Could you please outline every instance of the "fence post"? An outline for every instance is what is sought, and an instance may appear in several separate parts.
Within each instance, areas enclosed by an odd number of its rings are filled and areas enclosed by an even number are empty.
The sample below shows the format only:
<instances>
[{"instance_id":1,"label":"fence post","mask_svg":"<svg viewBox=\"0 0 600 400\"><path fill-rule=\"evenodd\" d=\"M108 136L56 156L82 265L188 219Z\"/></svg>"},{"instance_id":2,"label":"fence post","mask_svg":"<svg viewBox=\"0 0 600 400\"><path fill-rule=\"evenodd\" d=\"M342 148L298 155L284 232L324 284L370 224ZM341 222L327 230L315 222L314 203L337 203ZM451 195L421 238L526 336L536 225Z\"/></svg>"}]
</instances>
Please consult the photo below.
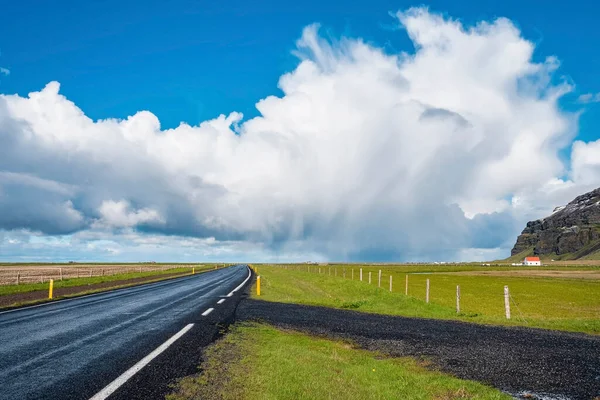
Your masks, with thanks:
<instances>
[{"instance_id":1,"label":"fence post","mask_svg":"<svg viewBox=\"0 0 600 400\"><path fill-rule=\"evenodd\" d=\"M319 274L321 274L321 268L319 266Z\"/></svg>"},{"instance_id":2,"label":"fence post","mask_svg":"<svg viewBox=\"0 0 600 400\"><path fill-rule=\"evenodd\" d=\"M382 271L380 270L379 269L378 276L378 286L380 289L381 285Z\"/></svg>"},{"instance_id":3,"label":"fence post","mask_svg":"<svg viewBox=\"0 0 600 400\"><path fill-rule=\"evenodd\" d=\"M343 272L343 277L345 280L346 276L346 270L344 267Z\"/></svg>"},{"instance_id":4,"label":"fence post","mask_svg":"<svg viewBox=\"0 0 600 400\"><path fill-rule=\"evenodd\" d=\"M392 292L392 275L390 275L389 284L389 291Z\"/></svg>"},{"instance_id":5,"label":"fence post","mask_svg":"<svg viewBox=\"0 0 600 400\"><path fill-rule=\"evenodd\" d=\"M372 274L370 270L369 272L368 277L368 282L370 285L372 280L371 278Z\"/></svg>"},{"instance_id":6,"label":"fence post","mask_svg":"<svg viewBox=\"0 0 600 400\"><path fill-rule=\"evenodd\" d=\"M20 283L20 273L17 273L17 275L16 284L19 285Z\"/></svg>"},{"instance_id":7,"label":"fence post","mask_svg":"<svg viewBox=\"0 0 600 400\"><path fill-rule=\"evenodd\" d=\"M504 295L505 309L506 319L510 319L511 318L510 309L510 304L509 299L510 295L509 294L509 290L508 286L504 286Z\"/></svg>"},{"instance_id":8,"label":"fence post","mask_svg":"<svg viewBox=\"0 0 600 400\"><path fill-rule=\"evenodd\" d=\"M50 279L49 284L49 297L47 298L52 299L53 299L53 279Z\"/></svg>"},{"instance_id":9,"label":"fence post","mask_svg":"<svg viewBox=\"0 0 600 400\"><path fill-rule=\"evenodd\" d=\"M408 293L408 273L405 278L405 294L407 297Z\"/></svg>"},{"instance_id":10,"label":"fence post","mask_svg":"<svg viewBox=\"0 0 600 400\"><path fill-rule=\"evenodd\" d=\"M89 277L92 277L92 271L94 270L90 269L89 273Z\"/></svg>"},{"instance_id":11,"label":"fence post","mask_svg":"<svg viewBox=\"0 0 600 400\"><path fill-rule=\"evenodd\" d=\"M461 286L457 285L456 290L456 310L457 314L460 314L460 287Z\"/></svg>"},{"instance_id":12,"label":"fence post","mask_svg":"<svg viewBox=\"0 0 600 400\"><path fill-rule=\"evenodd\" d=\"M430 287L430 281L428 278L426 281L426 303L429 303Z\"/></svg>"},{"instance_id":13,"label":"fence post","mask_svg":"<svg viewBox=\"0 0 600 400\"><path fill-rule=\"evenodd\" d=\"M360 270L360 281L363 281L363 271L361 267Z\"/></svg>"},{"instance_id":14,"label":"fence post","mask_svg":"<svg viewBox=\"0 0 600 400\"><path fill-rule=\"evenodd\" d=\"M354 270L352 267L351 272L351 278L353 281L354 277Z\"/></svg>"}]
</instances>

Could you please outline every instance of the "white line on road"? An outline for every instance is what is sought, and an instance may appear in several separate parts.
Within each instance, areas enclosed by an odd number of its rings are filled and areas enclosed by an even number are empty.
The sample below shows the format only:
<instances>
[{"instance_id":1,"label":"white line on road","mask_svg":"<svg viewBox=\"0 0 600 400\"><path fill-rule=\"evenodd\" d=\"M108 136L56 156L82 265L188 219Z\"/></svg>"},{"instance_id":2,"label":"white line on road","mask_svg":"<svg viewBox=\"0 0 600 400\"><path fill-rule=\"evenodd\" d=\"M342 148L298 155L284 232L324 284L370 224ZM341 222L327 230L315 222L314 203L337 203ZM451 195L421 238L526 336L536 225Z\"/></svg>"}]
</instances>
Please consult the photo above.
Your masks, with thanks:
<instances>
[{"instance_id":1,"label":"white line on road","mask_svg":"<svg viewBox=\"0 0 600 400\"><path fill-rule=\"evenodd\" d=\"M215 308L211 308L207 309L203 314L202 312L202 316L206 316L211 313L214 309Z\"/></svg>"},{"instance_id":2,"label":"white line on road","mask_svg":"<svg viewBox=\"0 0 600 400\"><path fill-rule=\"evenodd\" d=\"M176 341L192 328L195 324L189 324L160 346L122 374L89 400L103 400L107 398L126 382L155 358L162 353Z\"/></svg>"},{"instance_id":3,"label":"white line on road","mask_svg":"<svg viewBox=\"0 0 600 400\"><path fill-rule=\"evenodd\" d=\"M248 270L248 277L238 286L230 292L227 296L228 297L234 296L233 295L234 291L235 292L245 285L247 281L251 278L251 272L249 267Z\"/></svg>"},{"instance_id":4,"label":"white line on road","mask_svg":"<svg viewBox=\"0 0 600 400\"><path fill-rule=\"evenodd\" d=\"M218 301L217 304L222 304L225 300L226 299L222 299Z\"/></svg>"}]
</instances>

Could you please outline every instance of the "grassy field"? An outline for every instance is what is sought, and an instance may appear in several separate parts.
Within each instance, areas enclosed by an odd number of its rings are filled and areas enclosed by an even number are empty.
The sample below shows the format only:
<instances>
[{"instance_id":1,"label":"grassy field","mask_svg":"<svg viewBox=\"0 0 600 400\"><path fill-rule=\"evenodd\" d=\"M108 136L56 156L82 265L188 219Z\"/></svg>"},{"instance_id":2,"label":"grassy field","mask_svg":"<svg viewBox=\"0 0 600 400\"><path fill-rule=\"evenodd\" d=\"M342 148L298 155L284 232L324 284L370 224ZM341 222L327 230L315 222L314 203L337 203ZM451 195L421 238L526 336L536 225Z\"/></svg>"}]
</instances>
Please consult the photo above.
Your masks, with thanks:
<instances>
[{"instance_id":1,"label":"grassy field","mask_svg":"<svg viewBox=\"0 0 600 400\"><path fill-rule=\"evenodd\" d=\"M64 279L63 281L58 280L54 282L54 289L69 287L80 286L85 286L100 283L148 277L158 277L168 274L174 274L191 273L190 267L180 268L169 269L164 271L153 271L119 274L103 276L88 277ZM42 290L48 290L49 283L36 283L16 285L0 285L0 296ZM206 270L215 268L208 266L196 267L196 272L200 272Z\"/></svg>"},{"instance_id":2,"label":"grassy field","mask_svg":"<svg viewBox=\"0 0 600 400\"><path fill-rule=\"evenodd\" d=\"M494 389L475 382L461 380L426 368L411 358L387 358L375 353L353 348L349 343L316 338L300 333L279 330L266 325L237 325L226 337L209 348L202 366L202 374L184 378L177 384L173 393L167 396L167 400L216 399L230 400L259 399L295 400L300 399L390 399L422 400L481 399L510 399L510 397Z\"/></svg>"},{"instance_id":3,"label":"grassy field","mask_svg":"<svg viewBox=\"0 0 600 400\"><path fill-rule=\"evenodd\" d=\"M360 266L310 266L310 273L306 266L285 267L260 265L258 269L262 280L262 300L317 305L394 315L462 320L470 322L507 325L516 325L600 334L600 280L577 278L581 276L596 276L597 268L551 268L567 274L570 278L543 277L534 275L544 272L543 268L529 269L530 276L524 276L515 268L498 268L498 272L507 276L481 275L492 272L489 267L463 266L406 266L368 266L363 267L363 282L358 281ZM511 320L505 319L503 289L504 285L508 285L511 293ZM456 314L456 285L461 287L461 314ZM430 304L425 303L426 279L430 279ZM382 269L382 287L378 288L378 269ZM409 274L408 297L405 293L405 276ZM393 292L389 292L389 278L391 274L393 281ZM368 272L372 272L372 284L368 285ZM345 267L346 271L345 280L342 273Z\"/></svg>"}]
</instances>

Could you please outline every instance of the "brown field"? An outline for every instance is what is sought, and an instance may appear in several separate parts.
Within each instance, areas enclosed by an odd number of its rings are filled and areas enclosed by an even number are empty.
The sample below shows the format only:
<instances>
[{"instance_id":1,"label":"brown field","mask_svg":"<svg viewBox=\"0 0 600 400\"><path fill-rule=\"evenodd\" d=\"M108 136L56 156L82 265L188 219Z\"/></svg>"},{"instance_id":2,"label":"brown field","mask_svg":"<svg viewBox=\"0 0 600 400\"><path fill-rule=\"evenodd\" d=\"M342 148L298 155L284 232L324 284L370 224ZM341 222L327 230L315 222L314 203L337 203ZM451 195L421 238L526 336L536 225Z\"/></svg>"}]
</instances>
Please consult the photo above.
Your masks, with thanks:
<instances>
[{"instance_id":1,"label":"brown field","mask_svg":"<svg viewBox=\"0 0 600 400\"><path fill-rule=\"evenodd\" d=\"M128 273L137 273L157 271L165 271L171 269L186 267L192 267L192 265L172 264L174 265L150 264L143 265L87 264L69 264L59 265L54 265L37 266L33 265L10 265L0 266L0 285L8 285L32 283L41 283L49 281L50 279L59 280L77 278L114 275Z\"/></svg>"}]
</instances>

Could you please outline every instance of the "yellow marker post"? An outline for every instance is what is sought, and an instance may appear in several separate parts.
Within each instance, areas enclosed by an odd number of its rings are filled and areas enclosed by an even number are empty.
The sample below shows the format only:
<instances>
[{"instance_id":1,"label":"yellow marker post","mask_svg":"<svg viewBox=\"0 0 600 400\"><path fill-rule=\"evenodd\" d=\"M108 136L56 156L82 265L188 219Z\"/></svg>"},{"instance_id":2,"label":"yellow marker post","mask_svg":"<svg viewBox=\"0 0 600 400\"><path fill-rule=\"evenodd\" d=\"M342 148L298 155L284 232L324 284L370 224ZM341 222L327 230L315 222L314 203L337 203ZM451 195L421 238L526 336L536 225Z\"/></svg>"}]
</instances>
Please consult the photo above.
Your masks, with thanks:
<instances>
[{"instance_id":1,"label":"yellow marker post","mask_svg":"<svg viewBox=\"0 0 600 400\"><path fill-rule=\"evenodd\" d=\"M257 296L260 296L260 276L257 276L256 290Z\"/></svg>"},{"instance_id":2,"label":"yellow marker post","mask_svg":"<svg viewBox=\"0 0 600 400\"><path fill-rule=\"evenodd\" d=\"M49 282L49 299L53 299L53 281L52 278Z\"/></svg>"},{"instance_id":3,"label":"yellow marker post","mask_svg":"<svg viewBox=\"0 0 600 400\"><path fill-rule=\"evenodd\" d=\"M193 267L192 272L192 274L195 274L195 267Z\"/></svg>"}]
</instances>

